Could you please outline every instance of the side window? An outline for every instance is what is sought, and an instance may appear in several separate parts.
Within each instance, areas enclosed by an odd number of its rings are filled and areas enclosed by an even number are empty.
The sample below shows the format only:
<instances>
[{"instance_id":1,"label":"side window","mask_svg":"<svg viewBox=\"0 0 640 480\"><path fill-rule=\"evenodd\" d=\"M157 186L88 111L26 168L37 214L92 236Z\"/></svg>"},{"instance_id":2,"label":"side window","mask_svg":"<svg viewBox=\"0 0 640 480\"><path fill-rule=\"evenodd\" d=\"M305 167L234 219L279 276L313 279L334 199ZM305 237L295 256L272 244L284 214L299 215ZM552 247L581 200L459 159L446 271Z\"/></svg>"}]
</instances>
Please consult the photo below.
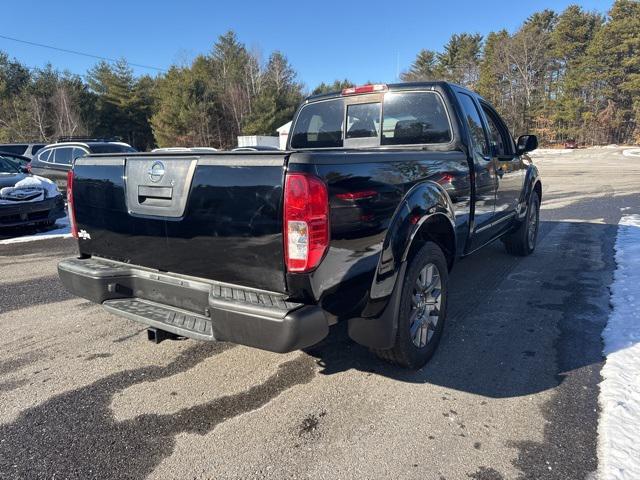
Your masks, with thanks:
<instances>
[{"instance_id":1,"label":"side window","mask_svg":"<svg viewBox=\"0 0 640 480\"><path fill-rule=\"evenodd\" d=\"M507 156L511 154L510 141L510 137L501 121L497 118L497 114L491 109L483 104L481 104L487 120L489 129L491 143L497 156Z\"/></svg>"},{"instance_id":2,"label":"side window","mask_svg":"<svg viewBox=\"0 0 640 480\"><path fill-rule=\"evenodd\" d=\"M62 148L58 148L54 150L54 163L59 164L67 165L71 165L72 161L72 148L68 147L64 147Z\"/></svg>"},{"instance_id":3,"label":"side window","mask_svg":"<svg viewBox=\"0 0 640 480\"><path fill-rule=\"evenodd\" d=\"M46 145L42 144L34 144L31 149L31 155L34 156L35 156L37 152L38 152Z\"/></svg>"},{"instance_id":4,"label":"side window","mask_svg":"<svg viewBox=\"0 0 640 480\"><path fill-rule=\"evenodd\" d=\"M75 161L75 160L86 155L87 153L84 149L78 148L73 148L72 159L74 163Z\"/></svg>"},{"instance_id":5,"label":"side window","mask_svg":"<svg viewBox=\"0 0 640 480\"><path fill-rule=\"evenodd\" d=\"M49 158L52 152L52 150L44 150L38 154L37 159L40 161L45 162L49 161Z\"/></svg>"},{"instance_id":6,"label":"side window","mask_svg":"<svg viewBox=\"0 0 640 480\"><path fill-rule=\"evenodd\" d=\"M470 133L473 144L474 151L478 154L485 157L489 155L489 149L482 124L480 115L474 102L470 96L465 94L458 94L458 97L463 108L464 114Z\"/></svg>"}]
</instances>

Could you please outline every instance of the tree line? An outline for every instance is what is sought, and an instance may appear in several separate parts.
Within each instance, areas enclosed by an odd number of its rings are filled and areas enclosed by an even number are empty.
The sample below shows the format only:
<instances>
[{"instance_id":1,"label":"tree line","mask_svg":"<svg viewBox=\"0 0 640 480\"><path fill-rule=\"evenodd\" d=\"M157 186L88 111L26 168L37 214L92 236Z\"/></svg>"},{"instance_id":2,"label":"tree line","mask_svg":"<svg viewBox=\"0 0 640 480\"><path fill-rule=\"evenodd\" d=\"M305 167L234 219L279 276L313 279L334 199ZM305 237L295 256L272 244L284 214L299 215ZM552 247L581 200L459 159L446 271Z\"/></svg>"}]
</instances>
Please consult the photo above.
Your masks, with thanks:
<instances>
[{"instance_id":1,"label":"tree line","mask_svg":"<svg viewBox=\"0 0 640 480\"><path fill-rule=\"evenodd\" d=\"M157 146L210 146L228 148L235 146L237 134L274 134L277 128L291 119L296 108L308 92L284 54L275 50L264 60L259 52L250 50L231 31L219 37L209 53L197 56L188 66L171 66L167 72L154 76L135 76L127 61L98 63L83 76L57 70L50 65L32 70L0 50L0 142L27 141L50 142L61 136L118 137L139 149L148 149ZM401 74L401 81L449 80L477 91L495 105L516 135L525 132L537 133L543 143L555 143L571 138L589 144L640 142L640 3L636 0L616 0L607 16L572 5L559 14L548 9L533 14L513 33L503 30L489 33L486 37L476 33L453 34L441 51L420 50L411 66ZM320 83L311 93L335 91L353 85L347 78L329 83Z\"/></svg>"},{"instance_id":2,"label":"tree line","mask_svg":"<svg viewBox=\"0 0 640 480\"><path fill-rule=\"evenodd\" d=\"M439 52L421 49L411 67L401 75L404 81L446 79L477 91L497 108L515 133L531 132L537 134L543 143L561 142L570 138L586 144L640 143L640 3L636 0L616 0L606 17L598 13L586 11L577 5L571 5L559 14L548 9L531 15L513 34L503 30L489 33L485 38L478 34L454 34Z\"/></svg>"},{"instance_id":3,"label":"tree line","mask_svg":"<svg viewBox=\"0 0 640 480\"><path fill-rule=\"evenodd\" d=\"M32 140L50 142L61 136L117 137L142 150L158 146L214 146L220 148L234 147L238 134L274 134L276 128L289 121L304 96L303 85L296 80L296 73L282 52L272 52L264 63L258 53L249 51L231 31L219 37L209 54L197 56L189 66L172 66L166 73L153 77L146 75L137 77L124 59L115 63L99 62L83 76L55 70L50 64L42 69L29 69L0 51L0 142Z\"/></svg>"}]
</instances>

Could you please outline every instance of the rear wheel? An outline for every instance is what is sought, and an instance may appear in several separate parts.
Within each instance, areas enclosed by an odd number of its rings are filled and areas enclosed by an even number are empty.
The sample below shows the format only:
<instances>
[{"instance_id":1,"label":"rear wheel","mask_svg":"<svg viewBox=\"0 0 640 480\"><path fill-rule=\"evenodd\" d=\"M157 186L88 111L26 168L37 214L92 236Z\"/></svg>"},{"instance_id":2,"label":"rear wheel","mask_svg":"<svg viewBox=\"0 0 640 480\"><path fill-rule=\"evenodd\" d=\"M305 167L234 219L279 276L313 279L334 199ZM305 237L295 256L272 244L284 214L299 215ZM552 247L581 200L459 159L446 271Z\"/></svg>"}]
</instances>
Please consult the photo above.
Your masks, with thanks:
<instances>
[{"instance_id":1,"label":"rear wheel","mask_svg":"<svg viewBox=\"0 0 640 480\"><path fill-rule=\"evenodd\" d=\"M533 191L530 198L527 214L523 222L519 225L518 229L504 238L504 242L507 252L514 255L522 256L526 256L532 253L535 249L539 226L539 218L540 200L537 192Z\"/></svg>"},{"instance_id":2,"label":"rear wheel","mask_svg":"<svg viewBox=\"0 0 640 480\"><path fill-rule=\"evenodd\" d=\"M438 245L432 242L427 242L414 257L405 275L397 321L398 327L394 346L390 349L384 350L376 350L376 354L383 359L395 364L408 368L417 369L425 365L434 353L442 334L446 313L448 286L448 271L446 259L442 251Z\"/></svg>"}]
</instances>

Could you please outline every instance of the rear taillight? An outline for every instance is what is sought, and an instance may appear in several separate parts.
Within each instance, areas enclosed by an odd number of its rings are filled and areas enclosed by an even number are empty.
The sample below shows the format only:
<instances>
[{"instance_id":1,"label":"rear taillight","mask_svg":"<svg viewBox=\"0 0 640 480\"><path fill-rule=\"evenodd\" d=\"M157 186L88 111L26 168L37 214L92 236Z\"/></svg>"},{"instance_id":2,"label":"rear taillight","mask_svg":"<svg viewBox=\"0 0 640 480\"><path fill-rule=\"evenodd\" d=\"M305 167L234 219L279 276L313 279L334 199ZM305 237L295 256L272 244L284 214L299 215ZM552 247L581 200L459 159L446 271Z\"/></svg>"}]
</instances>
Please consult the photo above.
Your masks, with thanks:
<instances>
[{"instance_id":1,"label":"rear taillight","mask_svg":"<svg viewBox=\"0 0 640 480\"><path fill-rule=\"evenodd\" d=\"M327 186L318 178L307 174L297 173L290 173L286 175L284 192L284 239L286 268L290 272L306 272L314 269L321 261L329 243L329 210Z\"/></svg>"},{"instance_id":2,"label":"rear taillight","mask_svg":"<svg viewBox=\"0 0 640 480\"><path fill-rule=\"evenodd\" d=\"M69 170L67 174L67 206L70 225L71 229L71 233L74 238L78 238L78 232L75 218L75 214L73 196L73 182L74 178L73 171Z\"/></svg>"}]
</instances>

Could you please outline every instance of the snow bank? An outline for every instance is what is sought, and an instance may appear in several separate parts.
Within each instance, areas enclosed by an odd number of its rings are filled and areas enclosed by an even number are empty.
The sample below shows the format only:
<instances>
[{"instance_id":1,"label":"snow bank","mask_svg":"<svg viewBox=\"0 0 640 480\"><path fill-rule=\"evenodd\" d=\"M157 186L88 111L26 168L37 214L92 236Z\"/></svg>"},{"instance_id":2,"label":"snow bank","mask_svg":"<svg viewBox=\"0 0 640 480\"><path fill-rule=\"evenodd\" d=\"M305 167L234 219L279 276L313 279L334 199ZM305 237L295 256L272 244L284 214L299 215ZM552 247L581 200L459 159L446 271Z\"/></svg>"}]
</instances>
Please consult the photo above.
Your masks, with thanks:
<instances>
[{"instance_id":1,"label":"snow bank","mask_svg":"<svg viewBox=\"0 0 640 480\"><path fill-rule=\"evenodd\" d=\"M603 378L600 388L600 395L599 399L602 411L599 426L599 434L600 478L610 480L633 480L640 479L640 453L638 449L640 442L640 215L624 215L620 221L615 248L616 252L615 257L617 265L611 290L612 311L606 327L603 332L604 350L606 361L601 373Z\"/></svg>"},{"instance_id":2,"label":"snow bank","mask_svg":"<svg viewBox=\"0 0 640 480\"><path fill-rule=\"evenodd\" d=\"M636 148L634 149L626 149L622 152L624 156L633 157L640 157L640 148Z\"/></svg>"},{"instance_id":3,"label":"snow bank","mask_svg":"<svg viewBox=\"0 0 640 480\"><path fill-rule=\"evenodd\" d=\"M31 235L17 237L0 240L0 245L19 243L56 238L66 238L71 237L69 220L67 216L66 217L56 220L56 229L45 231Z\"/></svg>"},{"instance_id":4,"label":"snow bank","mask_svg":"<svg viewBox=\"0 0 640 480\"><path fill-rule=\"evenodd\" d=\"M575 150L571 149L559 149L543 148L539 148L530 152L529 151L529 155L536 156L545 155L568 154L573 152Z\"/></svg>"},{"instance_id":5,"label":"snow bank","mask_svg":"<svg viewBox=\"0 0 640 480\"><path fill-rule=\"evenodd\" d=\"M61 194L60 193L55 183L46 178L33 175L26 177L18 182L12 187L5 187L0 190L0 204L10 204L14 205L18 202L32 202L41 201L47 198L52 198Z\"/></svg>"}]
</instances>

